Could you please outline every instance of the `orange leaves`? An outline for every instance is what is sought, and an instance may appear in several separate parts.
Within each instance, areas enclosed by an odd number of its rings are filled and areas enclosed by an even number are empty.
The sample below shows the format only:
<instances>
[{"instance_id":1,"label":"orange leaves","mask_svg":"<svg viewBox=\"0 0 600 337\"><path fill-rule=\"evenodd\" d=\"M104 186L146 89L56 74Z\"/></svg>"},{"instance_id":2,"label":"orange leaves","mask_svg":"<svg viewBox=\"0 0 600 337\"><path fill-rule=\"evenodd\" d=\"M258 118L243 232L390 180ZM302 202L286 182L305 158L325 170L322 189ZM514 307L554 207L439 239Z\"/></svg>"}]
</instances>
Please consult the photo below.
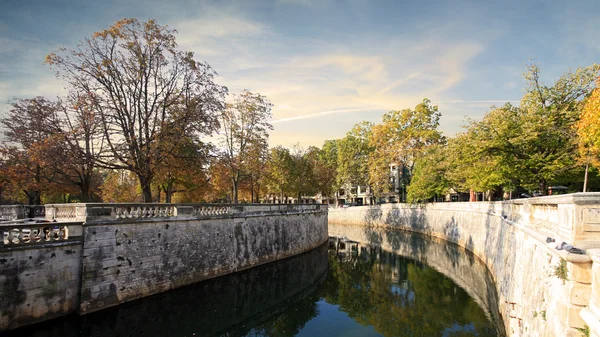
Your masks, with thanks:
<instances>
[{"instance_id":1,"label":"orange leaves","mask_svg":"<svg viewBox=\"0 0 600 337\"><path fill-rule=\"evenodd\" d=\"M578 147L581 159L584 163L589 163L594 165L600 167L600 88L596 87L590 96L586 101L583 109L581 113L580 119L576 125L576 129L578 137ZM597 85L600 85L600 77L597 82Z\"/></svg>"}]
</instances>

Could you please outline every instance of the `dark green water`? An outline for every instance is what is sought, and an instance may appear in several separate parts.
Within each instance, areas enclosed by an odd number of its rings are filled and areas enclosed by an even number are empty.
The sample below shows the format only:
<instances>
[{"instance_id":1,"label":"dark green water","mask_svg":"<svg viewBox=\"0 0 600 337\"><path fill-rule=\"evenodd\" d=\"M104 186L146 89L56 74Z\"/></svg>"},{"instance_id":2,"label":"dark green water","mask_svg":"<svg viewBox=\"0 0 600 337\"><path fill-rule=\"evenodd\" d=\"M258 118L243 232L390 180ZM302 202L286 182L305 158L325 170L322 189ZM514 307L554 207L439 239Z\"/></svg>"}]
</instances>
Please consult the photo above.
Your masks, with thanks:
<instances>
[{"instance_id":1,"label":"dark green water","mask_svg":"<svg viewBox=\"0 0 600 337\"><path fill-rule=\"evenodd\" d=\"M258 336L496 336L504 334L497 327L502 325L493 307L497 307L489 276L480 262L459 247L413 234L398 232L379 235L393 235L395 244L399 245L394 252L387 251L376 245L362 244L346 239L331 238L329 243L299 256L140 300L111 309L80 317L73 316L42 323L31 327L10 332L5 336L66 336ZM452 278L439 271L455 272ZM401 255L412 251L413 258Z\"/></svg>"}]
</instances>

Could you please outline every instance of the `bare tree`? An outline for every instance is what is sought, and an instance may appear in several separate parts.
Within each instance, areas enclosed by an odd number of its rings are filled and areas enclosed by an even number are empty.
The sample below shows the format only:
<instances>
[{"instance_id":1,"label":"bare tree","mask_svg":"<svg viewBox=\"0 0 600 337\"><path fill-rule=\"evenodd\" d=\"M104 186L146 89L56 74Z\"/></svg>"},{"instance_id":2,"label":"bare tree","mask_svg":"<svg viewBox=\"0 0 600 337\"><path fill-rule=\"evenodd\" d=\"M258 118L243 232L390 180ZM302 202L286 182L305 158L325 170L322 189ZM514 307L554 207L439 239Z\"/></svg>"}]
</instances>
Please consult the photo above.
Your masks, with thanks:
<instances>
[{"instance_id":1,"label":"bare tree","mask_svg":"<svg viewBox=\"0 0 600 337\"><path fill-rule=\"evenodd\" d=\"M46 62L57 71L57 76L64 81L71 90L85 94L89 98L90 106L100 119L107 150L99 159L99 165L106 168L130 170L138 177L145 202L152 202L151 184L158 168L168 160L170 152L179 146L177 134L195 138L210 134L218 128L217 112L222 110L227 89L216 84L213 80L216 74L208 64L194 60L193 53L178 50L175 40L175 31L152 20L140 22L136 19L124 19L117 22L109 29L96 33L73 49L62 48L46 57Z\"/></svg>"}]
</instances>

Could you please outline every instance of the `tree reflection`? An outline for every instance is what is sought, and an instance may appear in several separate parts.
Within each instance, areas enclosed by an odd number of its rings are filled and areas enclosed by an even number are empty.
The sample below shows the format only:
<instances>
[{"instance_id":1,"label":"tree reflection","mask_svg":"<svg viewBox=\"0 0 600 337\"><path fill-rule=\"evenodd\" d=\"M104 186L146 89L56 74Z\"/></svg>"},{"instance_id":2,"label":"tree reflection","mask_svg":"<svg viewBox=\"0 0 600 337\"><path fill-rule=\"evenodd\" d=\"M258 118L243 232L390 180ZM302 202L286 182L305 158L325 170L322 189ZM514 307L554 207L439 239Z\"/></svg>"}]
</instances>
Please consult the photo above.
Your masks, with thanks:
<instances>
[{"instance_id":1,"label":"tree reflection","mask_svg":"<svg viewBox=\"0 0 600 337\"><path fill-rule=\"evenodd\" d=\"M482 308L461 288L450 279L437 271L419 262L374 247L362 246L354 254L338 253L333 252L329 257L329 274L321 288L321 295L328 303L337 305L358 323L365 326L372 325L378 333L387 336L497 336L497 331Z\"/></svg>"}]
</instances>

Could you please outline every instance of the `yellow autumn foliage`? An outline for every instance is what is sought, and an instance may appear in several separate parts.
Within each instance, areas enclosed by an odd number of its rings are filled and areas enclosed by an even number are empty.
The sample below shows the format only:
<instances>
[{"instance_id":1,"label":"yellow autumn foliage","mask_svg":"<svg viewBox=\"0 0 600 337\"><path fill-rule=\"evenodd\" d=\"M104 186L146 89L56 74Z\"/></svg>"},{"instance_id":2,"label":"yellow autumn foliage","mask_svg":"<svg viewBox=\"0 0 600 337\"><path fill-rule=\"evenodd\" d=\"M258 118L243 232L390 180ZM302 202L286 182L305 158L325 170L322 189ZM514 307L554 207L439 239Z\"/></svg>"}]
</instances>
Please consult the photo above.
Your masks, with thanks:
<instances>
[{"instance_id":1,"label":"yellow autumn foliage","mask_svg":"<svg viewBox=\"0 0 600 337\"><path fill-rule=\"evenodd\" d=\"M598 77L597 86L587 100L581 114L580 119L576 125L578 137L578 147L580 156L583 162L599 167L600 167L600 79Z\"/></svg>"}]
</instances>

